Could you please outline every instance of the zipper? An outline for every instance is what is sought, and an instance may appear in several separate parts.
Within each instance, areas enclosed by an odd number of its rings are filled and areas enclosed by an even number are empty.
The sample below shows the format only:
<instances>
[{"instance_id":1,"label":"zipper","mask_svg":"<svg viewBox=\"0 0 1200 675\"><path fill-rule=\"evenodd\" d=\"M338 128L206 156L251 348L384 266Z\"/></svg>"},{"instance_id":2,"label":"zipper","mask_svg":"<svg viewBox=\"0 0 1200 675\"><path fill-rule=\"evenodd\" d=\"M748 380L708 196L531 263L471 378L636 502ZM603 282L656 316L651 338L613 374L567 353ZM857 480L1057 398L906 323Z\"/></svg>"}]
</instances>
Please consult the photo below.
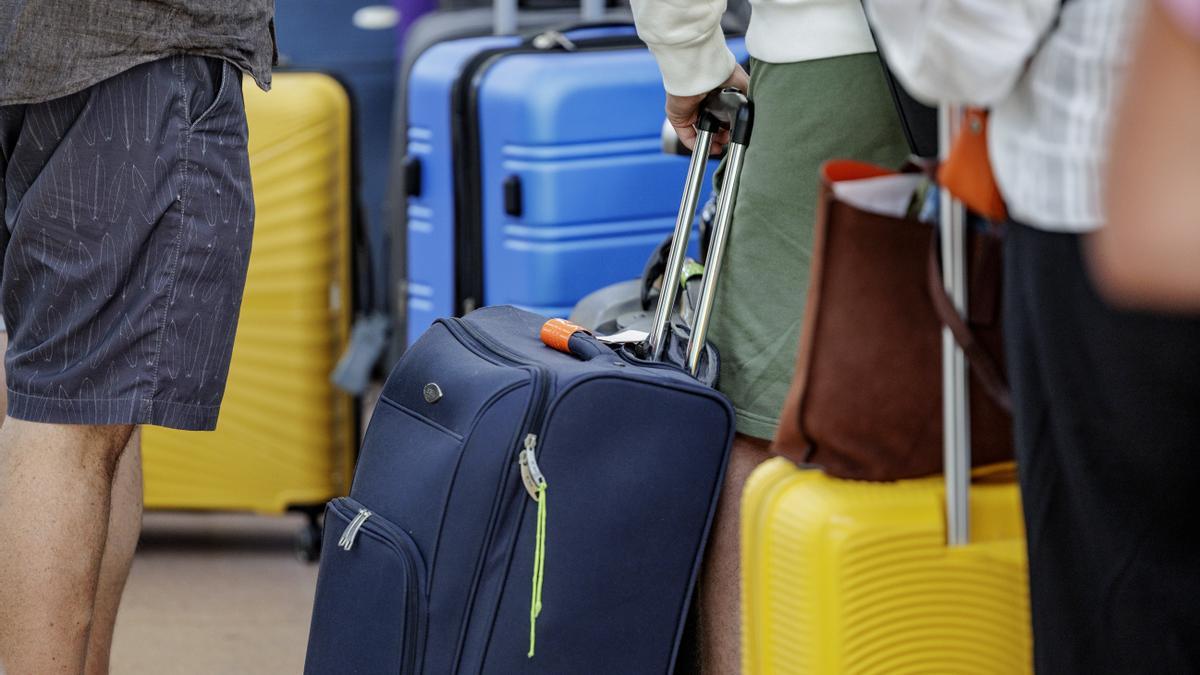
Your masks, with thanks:
<instances>
[{"instance_id":1,"label":"zipper","mask_svg":"<svg viewBox=\"0 0 1200 675\"><path fill-rule=\"evenodd\" d=\"M509 365L530 369L533 373L535 390L531 397L532 404L521 427L523 434L517 457L523 487L536 502L539 482L546 480L536 461L538 435L542 430L547 412L551 378L549 368L524 358L509 349L461 318L453 317L441 320L453 336L465 343L472 343L478 351L482 351ZM493 545L496 532L500 524L500 513L506 500L513 473L506 471L498 487L487 529L477 558L463 624L454 659L457 668L463 653L463 649L483 572L484 562Z\"/></svg>"},{"instance_id":2,"label":"zipper","mask_svg":"<svg viewBox=\"0 0 1200 675\"><path fill-rule=\"evenodd\" d=\"M411 541L404 532L387 521L379 519L368 521L374 514L350 498L344 497L333 501L334 508L340 512L357 510L356 515L350 520L338 545L345 551L351 551L359 534L364 528L375 535L375 539L392 550L408 569L406 589L407 597L416 600L406 604L404 656L404 667L401 673L415 673L417 666L421 635L420 623L424 620L424 589L421 583L421 573L414 558L399 542Z\"/></svg>"},{"instance_id":3,"label":"zipper","mask_svg":"<svg viewBox=\"0 0 1200 675\"><path fill-rule=\"evenodd\" d=\"M455 269L455 312L465 315L484 303L482 212L483 195L479 108L479 91L486 71L501 58L511 54L613 50L636 47L645 44L635 35L627 35L592 38L575 42L554 31L546 31L528 43L483 50L470 59L465 65L451 92L452 136L452 155L454 159L456 264Z\"/></svg>"},{"instance_id":4,"label":"zipper","mask_svg":"<svg viewBox=\"0 0 1200 675\"><path fill-rule=\"evenodd\" d=\"M522 427L527 434L540 430L545 414L551 376L548 368L538 363L525 359L489 336L475 328L468 322L460 318L452 317L443 321L452 334L461 339L465 336L469 342L473 342L479 347L511 365L531 369L535 375L534 380L535 390L529 415Z\"/></svg>"}]
</instances>

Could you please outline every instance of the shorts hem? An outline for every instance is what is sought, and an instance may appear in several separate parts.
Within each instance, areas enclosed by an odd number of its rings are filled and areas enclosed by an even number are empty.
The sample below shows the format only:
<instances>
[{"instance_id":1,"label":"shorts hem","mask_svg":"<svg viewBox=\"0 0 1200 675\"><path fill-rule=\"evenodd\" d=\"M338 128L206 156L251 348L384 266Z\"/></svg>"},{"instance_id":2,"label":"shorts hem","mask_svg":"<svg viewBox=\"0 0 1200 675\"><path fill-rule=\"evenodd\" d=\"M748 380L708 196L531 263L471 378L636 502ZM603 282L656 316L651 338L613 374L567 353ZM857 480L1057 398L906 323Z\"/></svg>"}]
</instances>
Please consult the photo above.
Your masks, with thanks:
<instances>
[{"instance_id":1,"label":"shorts hem","mask_svg":"<svg viewBox=\"0 0 1200 675\"><path fill-rule=\"evenodd\" d=\"M38 423L84 425L150 425L189 431L210 431L215 429L220 407L137 398L115 399L78 399L43 397L18 392L8 388L7 415L12 418Z\"/></svg>"},{"instance_id":2,"label":"shorts hem","mask_svg":"<svg viewBox=\"0 0 1200 675\"><path fill-rule=\"evenodd\" d=\"M741 434L770 441L774 438L778 425L778 419L771 419L755 413L735 408L737 432Z\"/></svg>"}]
</instances>

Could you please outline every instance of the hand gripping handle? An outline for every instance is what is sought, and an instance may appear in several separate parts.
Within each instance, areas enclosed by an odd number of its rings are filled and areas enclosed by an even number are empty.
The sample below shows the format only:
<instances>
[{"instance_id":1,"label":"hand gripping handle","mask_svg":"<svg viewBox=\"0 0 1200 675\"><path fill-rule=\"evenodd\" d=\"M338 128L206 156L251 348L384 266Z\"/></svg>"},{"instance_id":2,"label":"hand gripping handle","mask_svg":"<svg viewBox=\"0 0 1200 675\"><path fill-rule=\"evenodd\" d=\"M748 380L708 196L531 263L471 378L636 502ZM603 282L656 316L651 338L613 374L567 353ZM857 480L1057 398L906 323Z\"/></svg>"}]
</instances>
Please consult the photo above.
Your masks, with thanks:
<instances>
[{"instance_id":1,"label":"hand gripping handle","mask_svg":"<svg viewBox=\"0 0 1200 675\"><path fill-rule=\"evenodd\" d=\"M744 93L735 88L724 88L710 93L702 103L697 126L701 130L713 132L726 128L731 131L731 142L745 146L749 144L753 126L753 105Z\"/></svg>"},{"instance_id":2,"label":"hand gripping handle","mask_svg":"<svg viewBox=\"0 0 1200 675\"><path fill-rule=\"evenodd\" d=\"M702 103L698 112L698 134L691 158L663 280L658 304L648 340L648 352L652 359L661 360L668 337L670 318L676 301L685 256L714 135L722 130L730 130L730 148L724 181L719 199L710 248L705 264L704 280L687 350L689 371L694 375L699 367L726 245L746 148L749 144L753 127L753 103L738 89L726 88L710 93Z\"/></svg>"}]
</instances>

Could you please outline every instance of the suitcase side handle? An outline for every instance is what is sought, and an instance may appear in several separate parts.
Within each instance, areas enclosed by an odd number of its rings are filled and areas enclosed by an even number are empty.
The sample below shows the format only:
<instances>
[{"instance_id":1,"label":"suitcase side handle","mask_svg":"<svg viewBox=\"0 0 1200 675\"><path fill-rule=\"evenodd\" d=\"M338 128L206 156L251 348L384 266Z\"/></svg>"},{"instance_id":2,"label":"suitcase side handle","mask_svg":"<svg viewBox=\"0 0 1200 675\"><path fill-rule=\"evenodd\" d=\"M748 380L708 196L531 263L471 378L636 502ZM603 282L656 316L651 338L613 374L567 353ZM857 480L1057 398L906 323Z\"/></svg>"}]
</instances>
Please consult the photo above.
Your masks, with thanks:
<instances>
[{"instance_id":1,"label":"suitcase side handle","mask_svg":"<svg viewBox=\"0 0 1200 675\"><path fill-rule=\"evenodd\" d=\"M653 361L662 359L667 339L671 313L676 302L685 255L714 134L722 130L730 130L730 141L727 169L717 207L701 292L687 349L687 368L694 376L698 371L710 320L746 149L752 134L754 113L753 104L743 92L733 88L725 88L710 93L702 103L699 112L698 135L691 157L663 280L659 301L648 339L648 354Z\"/></svg>"}]
</instances>

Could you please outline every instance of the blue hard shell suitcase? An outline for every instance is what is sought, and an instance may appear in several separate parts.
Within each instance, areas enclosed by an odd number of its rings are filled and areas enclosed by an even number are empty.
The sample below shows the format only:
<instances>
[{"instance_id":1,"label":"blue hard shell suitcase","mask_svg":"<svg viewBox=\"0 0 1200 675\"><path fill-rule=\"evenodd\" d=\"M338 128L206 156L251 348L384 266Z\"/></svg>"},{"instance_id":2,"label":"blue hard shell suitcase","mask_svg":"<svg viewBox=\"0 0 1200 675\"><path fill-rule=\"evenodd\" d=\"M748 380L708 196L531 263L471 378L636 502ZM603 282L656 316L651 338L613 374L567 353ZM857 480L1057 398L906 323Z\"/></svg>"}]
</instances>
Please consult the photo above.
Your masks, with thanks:
<instances>
[{"instance_id":1,"label":"blue hard shell suitcase","mask_svg":"<svg viewBox=\"0 0 1200 675\"><path fill-rule=\"evenodd\" d=\"M480 309L464 317L439 319L406 353L389 378L365 438L351 495L329 504L306 666L309 675L352 673L671 673L735 429L731 404L711 387L720 368L716 353L704 340L719 274L708 273L692 329L673 324L670 309L658 313L650 342L611 346L571 327L558 340L541 336L547 318L508 305ZM719 271L750 121L745 96L731 91L713 99L701 120L702 142L690 163L687 195L677 217L666 287L677 286L708 151L704 129L734 125L729 167L708 264Z\"/></svg>"},{"instance_id":2,"label":"blue hard shell suitcase","mask_svg":"<svg viewBox=\"0 0 1200 675\"><path fill-rule=\"evenodd\" d=\"M530 38L496 36L456 40L436 45L419 57L408 79L407 244L407 330L411 340L439 317L461 315L483 305L510 304L551 316L566 316L581 297L598 288L638 275L649 252L669 233L676 206L673 188L683 176L687 161L661 152L660 141L665 96L655 60L629 26L546 33ZM743 39L729 41L739 59L745 56Z\"/></svg>"},{"instance_id":3,"label":"blue hard shell suitcase","mask_svg":"<svg viewBox=\"0 0 1200 675\"><path fill-rule=\"evenodd\" d=\"M407 215L409 186L413 179L419 180L419 165L408 162L407 146L408 82L416 62L426 51L443 42L492 35L496 28L497 21L493 8L480 8L429 12L416 20L404 34L397 75L396 98L393 107L393 128L400 131L393 136L388 190L385 208L391 238L389 290L391 329L388 353L383 363L389 371L410 343L407 327ZM515 32L531 34L557 26L564 26L580 19L579 6L568 9L525 10L517 12ZM628 22L632 20L628 11L608 11L599 19Z\"/></svg>"},{"instance_id":4,"label":"blue hard shell suitcase","mask_svg":"<svg viewBox=\"0 0 1200 675\"><path fill-rule=\"evenodd\" d=\"M398 131L392 136L384 214L392 248L388 251L387 344L381 371L385 373L391 369L409 344L407 325L407 219L408 179L415 177L406 169L407 149L407 97L409 77L417 60L426 51L441 42L493 34L497 23L493 8L478 8L428 12L412 19L411 25L405 26L405 15L401 17L395 101L392 106L392 128ZM567 24L580 18L579 6L571 8L528 10L517 12L514 32L527 33ZM606 12L600 19L630 21L632 16L626 11ZM396 4L425 3L425 0L395 0Z\"/></svg>"}]
</instances>

